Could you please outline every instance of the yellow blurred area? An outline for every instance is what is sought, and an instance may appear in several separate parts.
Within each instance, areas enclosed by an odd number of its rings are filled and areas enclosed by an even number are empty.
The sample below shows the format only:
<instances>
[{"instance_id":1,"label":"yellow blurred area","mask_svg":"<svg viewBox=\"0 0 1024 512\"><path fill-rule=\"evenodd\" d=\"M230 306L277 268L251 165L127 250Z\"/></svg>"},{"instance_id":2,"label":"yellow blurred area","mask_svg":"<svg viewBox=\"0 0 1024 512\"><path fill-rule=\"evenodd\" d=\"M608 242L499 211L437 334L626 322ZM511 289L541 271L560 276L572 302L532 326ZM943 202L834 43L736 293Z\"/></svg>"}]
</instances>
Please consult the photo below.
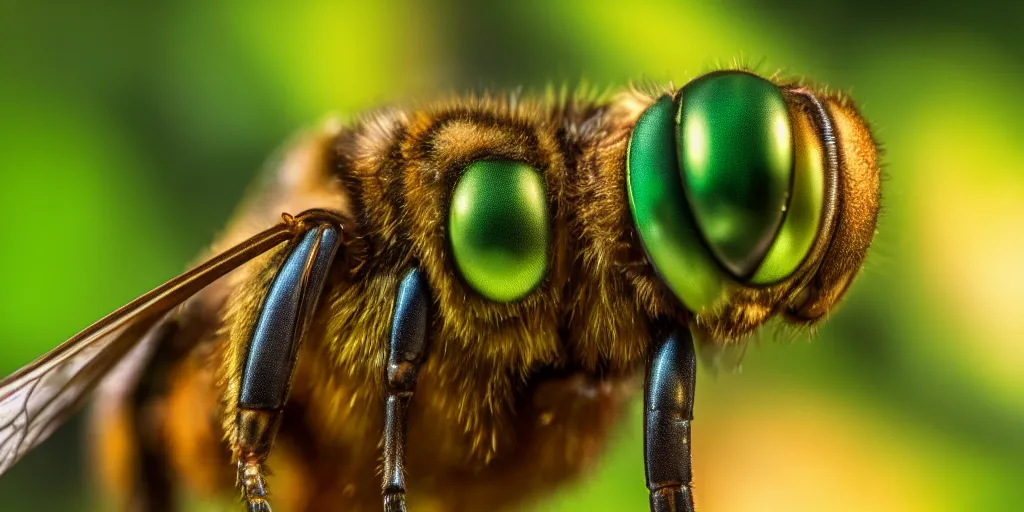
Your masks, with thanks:
<instances>
[{"instance_id":1,"label":"yellow blurred area","mask_svg":"<svg viewBox=\"0 0 1024 512\"><path fill-rule=\"evenodd\" d=\"M894 512L910 510L952 510L944 499L930 491L938 482L915 452L932 447L918 439L909 443L900 436L901 432L886 424L875 415L868 415L859 407L809 390L780 388L761 392L755 391L743 397L744 405L706 416L694 426L695 488L702 509L742 512L785 510L789 512L810 512L826 510L837 512L871 510L881 512Z\"/></svg>"},{"instance_id":2,"label":"yellow blurred area","mask_svg":"<svg viewBox=\"0 0 1024 512\"><path fill-rule=\"evenodd\" d=\"M914 217L910 232L916 234L916 247L930 296L942 318L955 320L953 327L971 339L970 346L949 347L969 360L964 364L979 371L977 377L1009 390L1024 388L1024 313L1024 273L1020 270L1024 257L1024 237L1018 235L1024 225L1024 147L1016 137L999 129L997 106L1002 98L979 94L986 102L962 102L943 111L931 111L914 120L919 128L913 164L922 171L913 189ZM1017 406L1024 406L1024 395L1013 393Z\"/></svg>"}]
</instances>

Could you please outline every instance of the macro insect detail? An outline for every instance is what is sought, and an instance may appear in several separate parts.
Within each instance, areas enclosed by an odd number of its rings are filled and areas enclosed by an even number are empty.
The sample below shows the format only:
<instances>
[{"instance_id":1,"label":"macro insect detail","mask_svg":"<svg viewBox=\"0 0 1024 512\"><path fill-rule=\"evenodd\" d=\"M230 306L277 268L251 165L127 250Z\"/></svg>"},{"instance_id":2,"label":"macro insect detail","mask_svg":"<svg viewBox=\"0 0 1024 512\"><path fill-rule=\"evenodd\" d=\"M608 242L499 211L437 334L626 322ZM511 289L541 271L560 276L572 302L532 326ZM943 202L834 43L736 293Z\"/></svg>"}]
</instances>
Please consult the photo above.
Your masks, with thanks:
<instances>
[{"instance_id":1,"label":"macro insect detail","mask_svg":"<svg viewBox=\"0 0 1024 512\"><path fill-rule=\"evenodd\" d=\"M111 314L0 383L0 474L43 440L97 389L94 423L102 478L122 509L174 510L184 491L217 495L236 489L249 511L291 510L406 510L407 493L414 510L462 511L509 508L561 486L594 465L643 381L645 464L651 511L694 511L689 447L697 363L695 342L711 349L734 345L773 316L801 326L820 320L840 299L859 270L874 234L879 202L878 150L864 121L847 98L739 70L722 70L698 77L681 88L650 93L628 90L607 99L530 99L485 95L373 112L346 126L331 122L291 142L259 191L248 199L201 264Z\"/></svg>"}]
</instances>

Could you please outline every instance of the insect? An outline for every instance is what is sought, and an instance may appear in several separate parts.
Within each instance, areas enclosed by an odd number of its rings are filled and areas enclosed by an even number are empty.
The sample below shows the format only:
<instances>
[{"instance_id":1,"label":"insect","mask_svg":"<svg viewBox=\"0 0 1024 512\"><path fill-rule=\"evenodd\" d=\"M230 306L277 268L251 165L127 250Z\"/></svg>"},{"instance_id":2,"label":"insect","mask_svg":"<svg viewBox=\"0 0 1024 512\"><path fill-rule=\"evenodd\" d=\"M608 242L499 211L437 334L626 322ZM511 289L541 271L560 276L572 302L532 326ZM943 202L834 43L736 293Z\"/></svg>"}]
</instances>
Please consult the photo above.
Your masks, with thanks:
<instances>
[{"instance_id":1,"label":"insect","mask_svg":"<svg viewBox=\"0 0 1024 512\"><path fill-rule=\"evenodd\" d=\"M594 463L643 380L646 475L651 511L692 511L690 429L695 390L696 344L711 348L735 345L774 315L799 326L816 322L833 308L858 272L873 237L879 204L878 152L867 125L849 100L811 87L738 70L720 70L696 78L681 88L647 92L630 89L605 99L526 100L517 96L485 95L373 112L346 126L331 122L298 138L283 153L274 171L209 250L206 261L102 319L0 383L0 473L11 467L100 387L95 417L104 478L124 509L171 510L183 488L212 494L236 488L249 511L269 511L271 496L282 510L406 510L407 487L415 508L458 511L510 507L555 488Z\"/></svg>"}]
</instances>

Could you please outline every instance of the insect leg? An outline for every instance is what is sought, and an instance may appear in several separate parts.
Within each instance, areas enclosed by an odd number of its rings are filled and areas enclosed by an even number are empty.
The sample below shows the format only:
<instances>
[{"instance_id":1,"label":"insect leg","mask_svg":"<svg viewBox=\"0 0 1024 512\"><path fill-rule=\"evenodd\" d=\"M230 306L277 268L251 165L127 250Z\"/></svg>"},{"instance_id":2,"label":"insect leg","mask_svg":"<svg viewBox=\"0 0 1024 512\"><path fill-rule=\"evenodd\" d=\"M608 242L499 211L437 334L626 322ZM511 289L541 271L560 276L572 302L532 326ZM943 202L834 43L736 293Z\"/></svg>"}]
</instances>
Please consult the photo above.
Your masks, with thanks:
<instances>
[{"instance_id":1,"label":"insect leg","mask_svg":"<svg viewBox=\"0 0 1024 512\"><path fill-rule=\"evenodd\" d=\"M650 508L652 512L694 512L694 506L691 488L691 475L690 424L693 418L693 409L696 373L696 360L691 334L685 326L676 326L664 332L656 332L653 341L653 350L648 362L644 403L644 440L646 480L650 493Z\"/></svg>"},{"instance_id":2,"label":"insect leg","mask_svg":"<svg viewBox=\"0 0 1024 512\"><path fill-rule=\"evenodd\" d=\"M263 464L268 456L281 421L301 338L312 316L332 262L340 244L339 232L333 225L321 224L306 232L279 269L262 307L250 342L242 375L238 405L236 437L234 449L238 458L238 483L249 512L270 512Z\"/></svg>"},{"instance_id":3,"label":"insect leg","mask_svg":"<svg viewBox=\"0 0 1024 512\"><path fill-rule=\"evenodd\" d=\"M420 269L414 267L406 273L399 286L392 320L387 367L387 389L384 443L384 463L383 488L385 512L404 512L406 507L405 456L407 416L408 407L414 391L418 371L424 356L429 322L429 308L430 298L425 277Z\"/></svg>"}]
</instances>

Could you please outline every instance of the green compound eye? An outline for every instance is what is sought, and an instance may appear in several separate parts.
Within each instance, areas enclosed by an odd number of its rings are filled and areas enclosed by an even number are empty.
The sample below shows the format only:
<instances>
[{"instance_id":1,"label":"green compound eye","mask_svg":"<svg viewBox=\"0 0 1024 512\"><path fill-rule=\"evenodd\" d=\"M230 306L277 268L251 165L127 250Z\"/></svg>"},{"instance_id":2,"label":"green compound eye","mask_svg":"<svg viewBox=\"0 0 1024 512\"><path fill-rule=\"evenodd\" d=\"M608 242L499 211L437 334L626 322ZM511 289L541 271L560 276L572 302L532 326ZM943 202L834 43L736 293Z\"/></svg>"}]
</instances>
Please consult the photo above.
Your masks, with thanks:
<instances>
[{"instance_id":1,"label":"green compound eye","mask_svg":"<svg viewBox=\"0 0 1024 512\"><path fill-rule=\"evenodd\" d=\"M753 275L768 251L782 222L792 182L793 166L793 137L787 105L780 89L765 79L744 72L720 72L703 76L683 87L680 105L678 155L687 198L697 222L712 252L725 268L737 278L746 279Z\"/></svg>"},{"instance_id":2,"label":"green compound eye","mask_svg":"<svg viewBox=\"0 0 1024 512\"><path fill-rule=\"evenodd\" d=\"M728 71L709 74L683 87L678 103L666 94L639 116L627 149L627 183L631 212L642 242L654 268L685 306L697 312L714 307L725 295L730 283L765 286L789 277L806 258L818 234L823 213L825 181L823 144L808 117L798 110L792 116L781 89L765 79L742 72Z\"/></svg>"},{"instance_id":3,"label":"green compound eye","mask_svg":"<svg viewBox=\"0 0 1024 512\"><path fill-rule=\"evenodd\" d=\"M452 194L449 218L450 240L457 268L467 283L484 297L497 302L509 302L523 298L539 284L545 275L549 240L549 221L543 179L539 172L526 164L512 161L486 160L473 163L465 169Z\"/></svg>"},{"instance_id":4,"label":"green compound eye","mask_svg":"<svg viewBox=\"0 0 1024 512\"><path fill-rule=\"evenodd\" d=\"M810 251L819 231L824 208L825 182L824 147L807 115L794 115L794 130L796 147L793 185L784 221L771 247L751 280L754 284L763 285L783 280L794 272Z\"/></svg>"},{"instance_id":5,"label":"green compound eye","mask_svg":"<svg viewBox=\"0 0 1024 512\"><path fill-rule=\"evenodd\" d=\"M691 310L699 311L711 305L722 296L725 282L713 257L703 244L696 222L689 208L680 178L676 152L675 107L672 97L665 95L641 115L634 128L627 151L627 186L631 212L645 249L658 273L677 297Z\"/></svg>"}]
</instances>

